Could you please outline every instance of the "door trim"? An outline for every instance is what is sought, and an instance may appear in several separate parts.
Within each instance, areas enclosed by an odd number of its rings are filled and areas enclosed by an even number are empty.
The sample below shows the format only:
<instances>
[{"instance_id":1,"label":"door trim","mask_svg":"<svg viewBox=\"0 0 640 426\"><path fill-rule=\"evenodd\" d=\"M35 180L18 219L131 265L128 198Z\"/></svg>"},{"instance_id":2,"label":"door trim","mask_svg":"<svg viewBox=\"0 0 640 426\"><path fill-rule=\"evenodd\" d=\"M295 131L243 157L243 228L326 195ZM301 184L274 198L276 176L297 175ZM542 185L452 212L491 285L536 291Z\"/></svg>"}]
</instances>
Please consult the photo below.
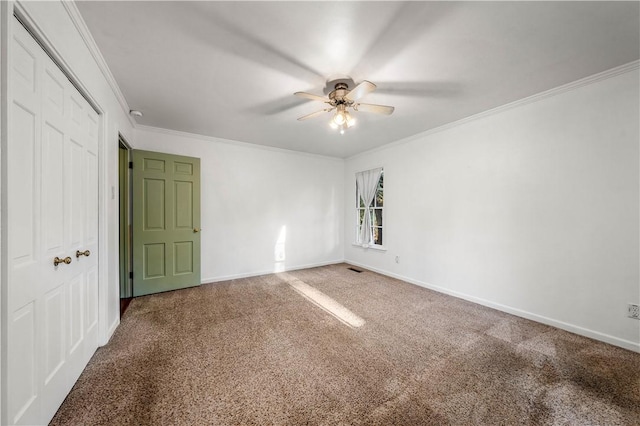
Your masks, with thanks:
<instances>
[{"instance_id":1,"label":"door trim","mask_svg":"<svg viewBox=\"0 0 640 426\"><path fill-rule=\"evenodd\" d=\"M7 229L7 215L1 212L5 209L7 198L6 155L8 143L7 125L9 117L7 113L10 96L8 92L8 68L7 60L13 21L9 17L13 15L12 6L9 2L0 2L0 189L0 322L0 424L6 424L7 411L6 406L8 390L7 381L7 350L6 343L8 335L7 330L7 321L3 320L7 310L7 295L8 291L7 276L7 258L6 253L8 246L7 233L2 231Z\"/></svg>"},{"instance_id":2,"label":"door trim","mask_svg":"<svg viewBox=\"0 0 640 426\"><path fill-rule=\"evenodd\" d=\"M123 136L119 134L119 142L118 151L119 161L118 165L119 187L119 224L118 228L119 234L119 281L120 299L133 297L132 279L130 275L133 271L131 246L132 232L132 205L131 201L132 189L132 178L130 166L132 159L132 148ZM121 150L125 150L127 157L124 166L120 161ZM123 166L125 178L123 183ZM124 186L124 194L121 192ZM124 207L120 204L124 201Z\"/></svg>"}]
</instances>

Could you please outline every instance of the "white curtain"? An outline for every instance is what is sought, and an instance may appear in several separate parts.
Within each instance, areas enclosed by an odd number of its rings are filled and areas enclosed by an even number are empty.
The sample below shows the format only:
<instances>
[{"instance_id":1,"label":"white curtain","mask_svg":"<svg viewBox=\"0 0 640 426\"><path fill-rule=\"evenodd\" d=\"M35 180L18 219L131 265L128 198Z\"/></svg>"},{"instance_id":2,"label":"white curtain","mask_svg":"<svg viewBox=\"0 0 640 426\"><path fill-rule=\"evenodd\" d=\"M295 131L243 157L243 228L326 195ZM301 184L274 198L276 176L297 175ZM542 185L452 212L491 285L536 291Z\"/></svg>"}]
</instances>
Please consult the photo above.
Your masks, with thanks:
<instances>
[{"instance_id":1,"label":"white curtain","mask_svg":"<svg viewBox=\"0 0 640 426\"><path fill-rule=\"evenodd\" d=\"M373 243L373 234L371 225L371 211L370 206L376 193L379 180L383 170L382 168L374 169L356 173L356 182L359 196L365 208L363 221L357 235L358 241L356 242L364 247L368 247L369 244Z\"/></svg>"}]
</instances>

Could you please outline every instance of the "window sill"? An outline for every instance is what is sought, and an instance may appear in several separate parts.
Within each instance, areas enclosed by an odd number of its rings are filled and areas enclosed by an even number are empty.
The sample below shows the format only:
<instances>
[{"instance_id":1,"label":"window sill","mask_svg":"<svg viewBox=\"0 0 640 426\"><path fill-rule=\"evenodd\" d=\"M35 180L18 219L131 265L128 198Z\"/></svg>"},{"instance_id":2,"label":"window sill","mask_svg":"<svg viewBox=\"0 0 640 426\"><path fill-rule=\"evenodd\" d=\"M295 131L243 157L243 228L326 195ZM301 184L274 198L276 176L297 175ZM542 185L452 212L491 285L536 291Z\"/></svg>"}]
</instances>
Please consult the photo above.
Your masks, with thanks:
<instances>
[{"instance_id":1,"label":"window sill","mask_svg":"<svg viewBox=\"0 0 640 426\"><path fill-rule=\"evenodd\" d=\"M354 243L352 243L352 246L358 247L363 249L366 250L371 249L379 251L387 251L387 249L385 246L375 245L370 245L366 247L364 247L360 244Z\"/></svg>"}]
</instances>

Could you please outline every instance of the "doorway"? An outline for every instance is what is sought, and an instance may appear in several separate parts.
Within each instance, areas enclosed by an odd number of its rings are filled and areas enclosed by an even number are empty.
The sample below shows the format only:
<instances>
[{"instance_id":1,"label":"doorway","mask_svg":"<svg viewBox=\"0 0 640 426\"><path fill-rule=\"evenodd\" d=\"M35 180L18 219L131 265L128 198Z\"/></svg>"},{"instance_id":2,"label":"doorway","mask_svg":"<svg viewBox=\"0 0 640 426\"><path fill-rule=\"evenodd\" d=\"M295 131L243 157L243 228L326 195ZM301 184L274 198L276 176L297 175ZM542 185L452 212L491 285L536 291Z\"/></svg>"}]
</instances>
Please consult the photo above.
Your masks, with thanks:
<instances>
[{"instance_id":1,"label":"doorway","mask_svg":"<svg viewBox=\"0 0 640 426\"><path fill-rule=\"evenodd\" d=\"M120 294L120 315L123 315L132 298L132 258L131 254L132 238L132 225L131 178L131 148L121 135L119 138L119 272Z\"/></svg>"},{"instance_id":2,"label":"doorway","mask_svg":"<svg viewBox=\"0 0 640 426\"><path fill-rule=\"evenodd\" d=\"M200 160L196 158L149 151L133 150L121 136L119 142L119 251L120 309L122 317L133 297L200 285Z\"/></svg>"}]
</instances>

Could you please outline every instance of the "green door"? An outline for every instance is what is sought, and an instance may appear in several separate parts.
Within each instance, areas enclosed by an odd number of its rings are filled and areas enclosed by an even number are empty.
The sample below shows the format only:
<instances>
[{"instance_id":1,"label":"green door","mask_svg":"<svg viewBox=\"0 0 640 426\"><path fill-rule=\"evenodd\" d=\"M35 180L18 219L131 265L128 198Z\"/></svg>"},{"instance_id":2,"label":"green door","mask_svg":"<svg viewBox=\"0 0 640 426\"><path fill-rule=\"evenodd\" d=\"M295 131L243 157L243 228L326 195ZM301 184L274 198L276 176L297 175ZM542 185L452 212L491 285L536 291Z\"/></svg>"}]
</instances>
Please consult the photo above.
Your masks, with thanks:
<instances>
[{"instance_id":1,"label":"green door","mask_svg":"<svg viewBox=\"0 0 640 426\"><path fill-rule=\"evenodd\" d=\"M147 151L133 150L133 295L138 296L200 285L200 160L196 158L172 155Z\"/></svg>"}]
</instances>

